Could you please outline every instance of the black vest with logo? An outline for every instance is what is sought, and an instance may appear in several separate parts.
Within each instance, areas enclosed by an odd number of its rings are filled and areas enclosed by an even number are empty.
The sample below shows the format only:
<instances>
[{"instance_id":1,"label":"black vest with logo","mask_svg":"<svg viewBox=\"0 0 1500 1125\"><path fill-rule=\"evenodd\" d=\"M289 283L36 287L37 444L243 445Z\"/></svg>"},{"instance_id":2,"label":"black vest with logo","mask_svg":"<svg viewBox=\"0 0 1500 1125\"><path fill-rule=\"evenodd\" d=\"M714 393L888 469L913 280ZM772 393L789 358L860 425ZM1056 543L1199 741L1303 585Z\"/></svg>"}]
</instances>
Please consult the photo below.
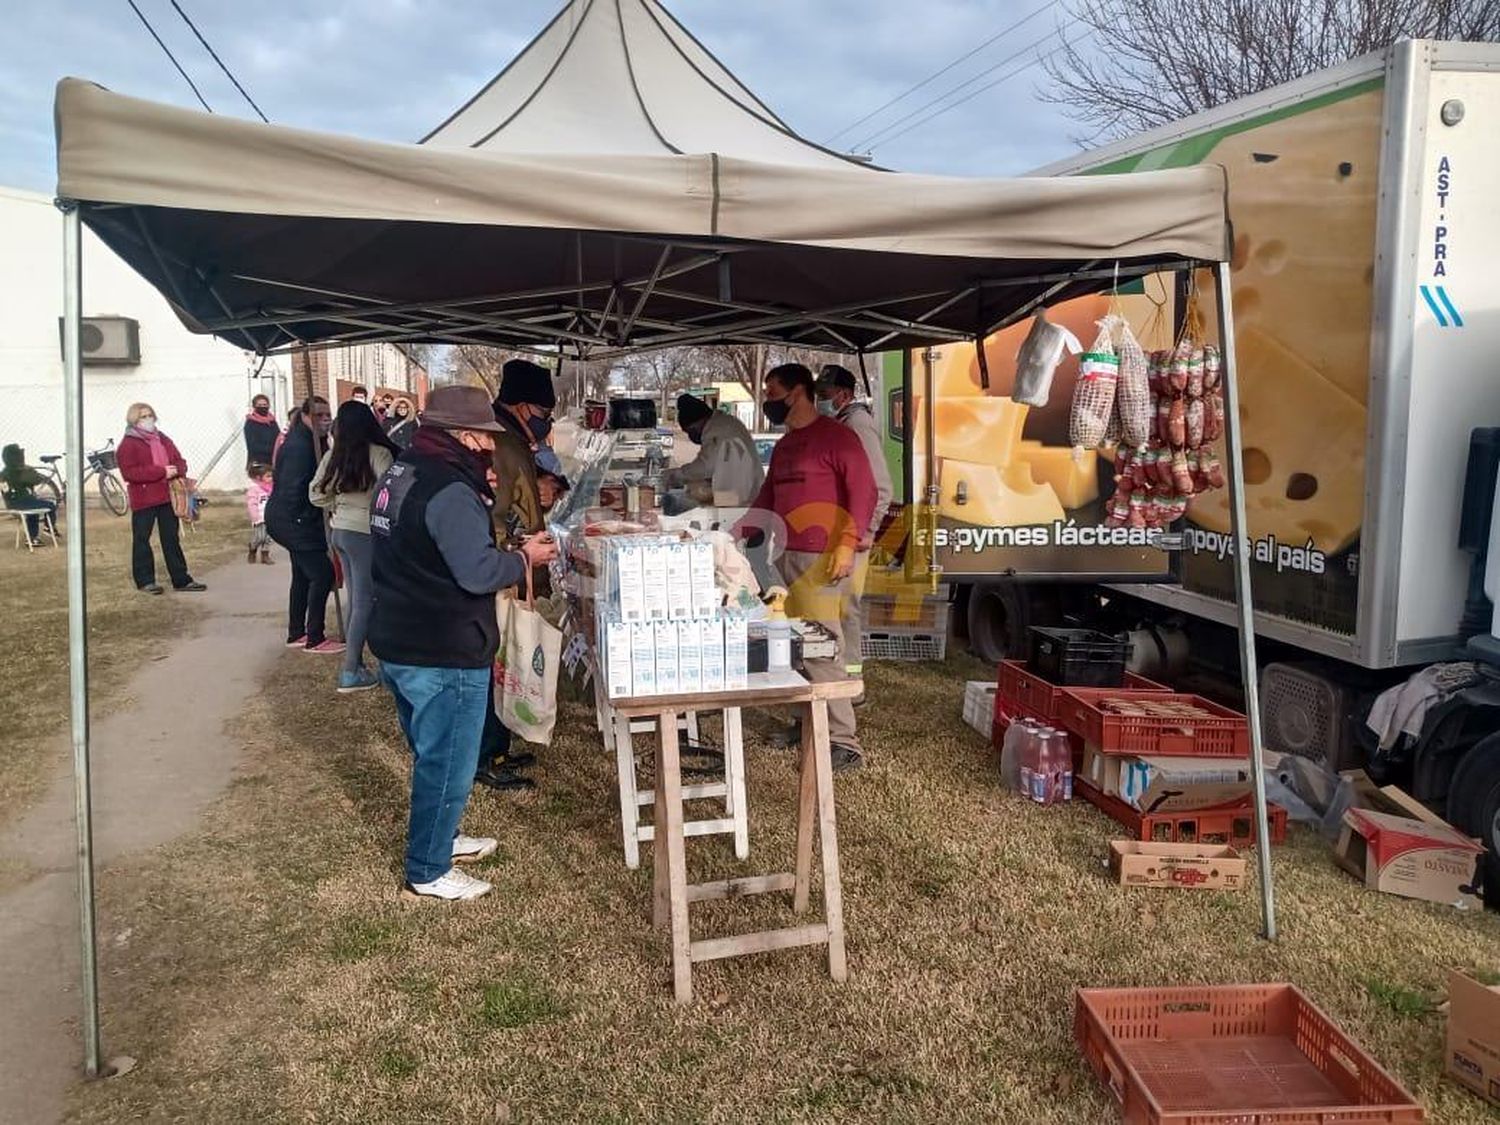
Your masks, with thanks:
<instances>
[{"instance_id":1,"label":"black vest with logo","mask_svg":"<svg viewBox=\"0 0 1500 1125\"><path fill-rule=\"evenodd\" d=\"M404 452L374 487L371 511L374 600L368 642L373 653L383 661L414 666L477 668L492 665L499 646L495 594L472 594L458 585L428 530L425 515L431 499L451 484L473 487L457 470L436 458L414 455Z\"/></svg>"}]
</instances>

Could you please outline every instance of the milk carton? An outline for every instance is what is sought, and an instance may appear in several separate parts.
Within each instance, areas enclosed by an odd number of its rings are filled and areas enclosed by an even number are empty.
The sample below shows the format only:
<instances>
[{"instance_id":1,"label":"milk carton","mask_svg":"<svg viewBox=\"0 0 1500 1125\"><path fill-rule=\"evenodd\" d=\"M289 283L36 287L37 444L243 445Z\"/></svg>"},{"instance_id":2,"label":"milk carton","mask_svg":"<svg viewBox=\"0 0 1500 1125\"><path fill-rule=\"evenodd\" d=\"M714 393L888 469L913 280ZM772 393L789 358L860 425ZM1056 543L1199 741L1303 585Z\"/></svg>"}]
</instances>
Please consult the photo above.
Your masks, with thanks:
<instances>
[{"instance_id":1,"label":"milk carton","mask_svg":"<svg viewBox=\"0 0 1500 1125\"><path fill-rule=\"evenodd\" d=\"M632 696L636 697L657 695L655 630L653 624L646 622L630 624L631 642Z\"/></svg>"},{"instance_id":2,"label":"milk carton","mask_svg":"<svg viewBox=\"0 0 1500 1125\"><path fill-rule=\"evenodd\" d=\"M665 695L678 694L681 690L678 661L677 624L669 621L659 621L652 624L655 648L657 694Z\"/></svg>"},{"instance_id":3,"label":"milk carton","mask_svg":"<svg viewBox=\"0 0 1500 1125\"><path fill-rule=\"evenodd\" d=\"M653 622L668 621L667 566L667 544L661 541L646 541L641 552L644 595L645 619Z\"/></svg>"},{"instance_id":4,"label":"milk carton","mask_svg":"<svg viewBox=\"0 0 1500 1125\"><path fill-rule=\"evenodd\" d=\"M632 666L632 625L615 617L604 621L604 642L603 649L608 697L612 699L627 697L633 693Z\"/></svg>"},{"instance_id":5,"label":"milk carton","mask_svg":"<svg viewBox=\"0 0 1500 1125\"><path fill-rule=\"evenodd\" d=\"M723 692L725 685L724 642L723 620L718 616L697 621L699 633L699 652L702 669L702 687L705 692Z\"/></svg>"},{"instance_id":6,"label":"milk carton","mask_svg":"<svg viewBox=\"0 0 1500 1125\"><path fill-rule=\"evenodd\" d=\"M617 607L621 621L632 624L647 620L645 601L643 570L643 556L640 541L623 538L615 541L612 554L607 597Z\"/></svg>"},{"instance_id":7,"label":"milk carton","mask_svg":"<svg viewBox=\"0 0 1500 1125\"><path fill-rule=\"evenodd\" d=\"M705 540L695 540L689 544L692 616L703 619L715 616L720 605L721 597L716 581L713 546Z\"/></svg>"},{"instance_id":8,"label":"milk carton","mask_svg":"<svg viewBox=\"0 0 1500 1125\"><path fill-rule=\"evenodd\" d=\"M678 542L667 545L667 562L666 593L669 618L674 621L688 620L694 616L693 595L689 546L685 543Z\"/></svg>"},{"instance_id":9,"label":"milk carton","mask_svg":"<svg viewBox=\"0 0 1500 1125\"><path fill-rule=\"evenodd\" d=\"M748 621L744 616L731 614L724 617L724 637L725 689L730 691L743 690L748 687Z\"/></svg>"},{"instance_id":10,"label":"milk carton","mask_svg":"<svg viewBox=\"0 0 1500 1125\"><path fill-rule=\"evenodd\" d=\"M689 620L676 622L679 685L682 693L697 693L703 691L702 650L699 622Z\"/></svg>"}]
</instances>

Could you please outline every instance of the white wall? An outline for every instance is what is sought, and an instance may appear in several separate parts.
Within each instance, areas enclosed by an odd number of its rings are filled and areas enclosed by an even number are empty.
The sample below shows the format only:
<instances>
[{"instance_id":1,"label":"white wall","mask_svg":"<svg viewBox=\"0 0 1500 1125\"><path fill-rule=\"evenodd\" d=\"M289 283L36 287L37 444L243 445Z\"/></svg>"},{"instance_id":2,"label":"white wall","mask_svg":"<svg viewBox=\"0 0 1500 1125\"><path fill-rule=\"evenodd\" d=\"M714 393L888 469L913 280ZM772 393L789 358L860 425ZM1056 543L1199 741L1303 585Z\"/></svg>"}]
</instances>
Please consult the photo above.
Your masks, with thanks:
<instances>
[{"instance_id":1,"label":"white wall","mask_svg":"<svg viewBox=\"0 0 1500 1125\"><path fill-rule=\"evenodd\" d=\"M207 479L200 472L231 433L237 434L253 391L272 395L279 406L286 403L288 362L280 358L268 360L252 390L249 375L260 361L236 346L185 330L165 300L85 228L83 239L83 315L122 315L139 321L141 364L129 367L85 367L85 443L91 448L123 434L125 409L134 401L149 401L157 410L161 427L181 448L191 471L207 489L241 489L244 485L242 443L231 447ZM19 441L33 464L40 453L60 453L64 447L63 376L58 322L62 312L62 218L48 196L0 187L0 444Z\"/></svg>"}]
</instances>

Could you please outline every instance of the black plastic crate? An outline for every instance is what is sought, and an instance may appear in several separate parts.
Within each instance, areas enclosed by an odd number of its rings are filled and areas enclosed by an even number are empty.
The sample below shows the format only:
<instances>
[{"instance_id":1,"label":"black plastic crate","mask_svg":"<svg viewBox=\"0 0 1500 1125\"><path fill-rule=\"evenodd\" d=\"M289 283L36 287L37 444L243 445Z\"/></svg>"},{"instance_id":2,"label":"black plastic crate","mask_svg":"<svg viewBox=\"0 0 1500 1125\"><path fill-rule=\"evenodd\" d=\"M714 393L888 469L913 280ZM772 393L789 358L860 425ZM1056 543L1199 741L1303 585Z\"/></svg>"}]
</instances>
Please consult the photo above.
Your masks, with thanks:
<instances>
[{"instance_id":1,"label":"black plastic crate","mask_svg":"<svg viewBox=\"0 0 1500 1125\"><path fill-rule=\"evenodd\" d=\"M1123 687L1126 662L1132 647L1127 640L1087 629L1030 627L1029 670L1054 684L1061 686Z\"/></svg>"}]
</instances>

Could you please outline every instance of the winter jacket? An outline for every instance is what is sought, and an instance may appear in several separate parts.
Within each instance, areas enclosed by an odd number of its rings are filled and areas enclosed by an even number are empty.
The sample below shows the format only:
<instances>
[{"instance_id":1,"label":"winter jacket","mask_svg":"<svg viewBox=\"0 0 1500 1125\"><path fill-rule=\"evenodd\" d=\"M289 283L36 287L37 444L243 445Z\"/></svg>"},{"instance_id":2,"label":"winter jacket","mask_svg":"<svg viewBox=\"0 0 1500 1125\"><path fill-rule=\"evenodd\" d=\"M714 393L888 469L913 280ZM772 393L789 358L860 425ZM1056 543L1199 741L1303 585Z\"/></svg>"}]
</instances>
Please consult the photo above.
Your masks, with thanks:
<instances>
[{"instance_id":1,"label":"winter jacket","mask_svg":"<svg viewBox=\"0 0 1500 1125\"><path fill-rule=\"evenodd\" d=\"M706 422L703 429L701 450L692 461L668 474L667 483L672 486L683 485L701 502L715 504L720 502L729 507L744 507L752 501L762 486L764 476L755 442L749 431L736 417L717 410Z\"/></svg>"},{"instance_id":2,"label":"winter jacket","mask_svg":"<svg viewBox=\"0 0 1500 1125\"><path fill-rule=\"evenodd\" d=\"M323 492L321 485L330 463L332 450L325 454L319 464L308 491L309 500L316 506L331 513L331 528L365 534L370 534L370 503L373 486L391 465L394 459L392 453L383 446L371 445L369 449L369 461L373 471L372 488L359 492L336 492L332 494Z\"/></svg>"},{"instance_id":3,"label":"winter jacket","mask_svg":"<svg viewBox=\"0 0 1500 1125\"><path fill-rule=\"evenodd\" d=\"M541 531L544 526L533 443L513 416L497 402L494 407L495 418L505 430L495 435L494 470L496 475L494 517L497 527L506 530L513 526L516 532L523 535Z\"/></svg>"},{"instance_id":4,"label":"winter jacket","mask_svg":"<svg viewBox=\"0 0 1500 1125\"><path fill-rule=\"evenodd\" d=\"M270 482L262 479L252 479L246 489L246 500L247 514L252 525L258 525L264 523L266 506L271 494L272 486Z\"/></svg>"},{"instance_id":5,"label":"winter jacket","mask_svg":"<svg viewBox=\"0 0 1500 1125\"><path fill-rule=\"evenodd\" d=\"M17 444L8 444L3 449L3 467L0 471L0 479L5 485L5 502L7 507L25 506L35 503L35 489L45 483L48 478L38 470L25 464L24 450Z\"/></svg>"},{"instance_id":6,"label":"winter jacket","mask_svg":"<svg viewBox=\"0 0 1500 1125\"><path fill-rule=\"evenodd\" d=\"M837 420L855 432L859 438L869 460L877 492L875 508L867 537L872 540L877 533L890 505L893 492L892 481L885 457L878 425L869 406L863 403L851 403L837 415Z\"/></svg>"},{"instance_id":7,"label":"winter jacket","mask_svg":"<svg viewBox=\"0 0 1500 1125\"><path fill-rule=\"evenodd\" d=\"M128 432L118 444L116 451L119 471L126 483L129 505L133 512L168 504L171 500L166 467L154 463L148 442ZM186 477L187 465L179 450L168 436L157 431L169 464L176 467L178 477Z\"/></svg>"},{"instance_id":8,"label":"winter jacket","mask_svg":"<svg viewBox=\"0 0 1500 1125\"><path fill-rule=\"evenodd\" d=\"M298 424L286 432L273 469L273 491L264 511L267 531L273 540L288 550L327 550L322 512L309 501L308 489L318 466L319 458L315 450L312 431L304 424Z\"/></svg>"},{"instance_id":9,"label":"winter jacket","mask_svg":"<svg viewBox=\"0 0 1500 1125\"><path fill-rule=\"evenodd\" d=\"M246 417L243 428L247 457L247 464L258 463L269 466L273 464L278 439L281 433L280 426L273 415L260 416L251 411Z\"/></svg>"}]
</instances>

